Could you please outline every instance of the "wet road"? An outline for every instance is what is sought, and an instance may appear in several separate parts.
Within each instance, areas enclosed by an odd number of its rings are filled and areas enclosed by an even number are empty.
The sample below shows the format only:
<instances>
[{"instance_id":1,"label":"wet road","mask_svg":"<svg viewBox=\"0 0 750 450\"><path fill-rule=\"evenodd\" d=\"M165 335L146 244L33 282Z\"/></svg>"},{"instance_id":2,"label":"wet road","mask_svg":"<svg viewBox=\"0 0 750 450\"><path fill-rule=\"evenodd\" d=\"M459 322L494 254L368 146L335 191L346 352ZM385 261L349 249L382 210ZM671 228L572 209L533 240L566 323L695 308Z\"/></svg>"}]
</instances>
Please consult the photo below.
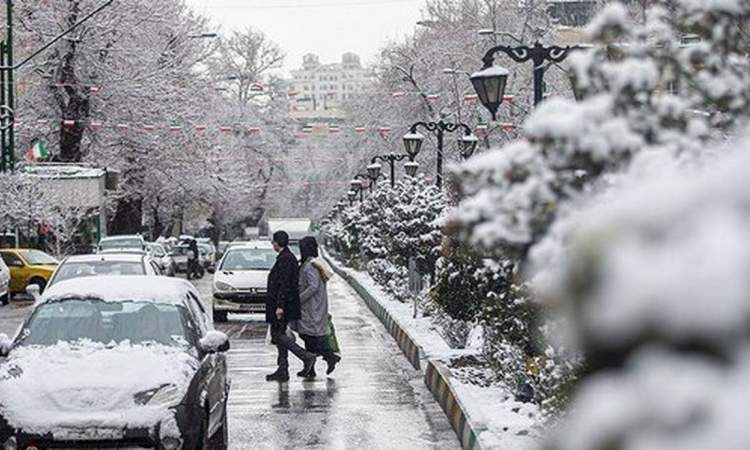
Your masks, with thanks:
<instances>
[{"instance_id":1,"label":"wet road","mask_svg":"<svg viewBox=\"0 0 750 450\"><path fill-rule=\"evenodd\" d=\"M266 344L266 328L261 315L230 316L230 321L217 327L231 336L232 346L228 356L232 386L229 402L231 449L459 449L459 444L443 413L426 388L421 378L405 359L391 337L354 292L341 279L334 279L329 286L331 308L342 350L343 361L330 377L324 377L325 363L319 360L317 371L320 375L313 381L303 381L293 376L301 367L301 363L290 354L292 380L287 383L266 383L263 377L275 369L276 349ZM12 334L28 312L29 302L0 308L0 333ZM210 299L210 276L196 283L206 300Z\"/></svg>"}]
</instances>

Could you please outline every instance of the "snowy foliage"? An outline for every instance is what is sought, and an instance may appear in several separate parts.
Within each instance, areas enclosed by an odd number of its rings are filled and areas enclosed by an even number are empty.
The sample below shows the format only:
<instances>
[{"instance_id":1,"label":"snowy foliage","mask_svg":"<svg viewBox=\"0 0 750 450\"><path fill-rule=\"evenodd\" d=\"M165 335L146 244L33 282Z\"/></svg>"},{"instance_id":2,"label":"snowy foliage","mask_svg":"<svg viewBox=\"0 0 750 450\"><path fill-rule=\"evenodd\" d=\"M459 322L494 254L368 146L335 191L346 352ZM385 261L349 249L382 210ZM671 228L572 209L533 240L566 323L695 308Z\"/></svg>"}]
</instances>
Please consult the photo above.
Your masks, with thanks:
<instances>
[{"instance_id":1,"label":"snowy foliage","mask_svg":"<svg viewBox=\"0 0 750 450\"><path fill-rule=\"evenodd\" d=\"M439 221L444 212L446 201L444 194L422 177L407 177L392 188L386 183L379 184L375 190L364 201L346 209L334 222L328 225L324 231L329 237L336 241L335 245L349 262L377 259L383 259L395 266L406 269L410 257L417 258L423 273L432 273L437 258L442 237Z\"/></svg>"}]
</instances>

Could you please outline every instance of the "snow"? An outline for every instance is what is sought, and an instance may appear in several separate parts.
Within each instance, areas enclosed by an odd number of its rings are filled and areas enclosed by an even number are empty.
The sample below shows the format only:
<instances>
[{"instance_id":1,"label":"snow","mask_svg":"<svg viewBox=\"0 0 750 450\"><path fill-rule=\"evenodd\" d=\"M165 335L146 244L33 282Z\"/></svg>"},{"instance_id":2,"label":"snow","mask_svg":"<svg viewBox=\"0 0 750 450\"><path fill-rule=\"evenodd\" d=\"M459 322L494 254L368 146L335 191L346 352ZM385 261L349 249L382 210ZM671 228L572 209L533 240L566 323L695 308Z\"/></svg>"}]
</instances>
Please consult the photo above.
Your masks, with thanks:
<instances>
[{"instance_id":1,"label":"snow","mask_svg":"<svg viewBox=\"0 0 750 450\"><path fill-rule=\"evenodd\" d=\"M108 276L71 279L56 283L47 290L41 298L42 303L73 297L82 298L90 297L113 302L125 300L140 301L147 301L179 305L184 302L188 291L193 289L191 284L184 280L164 277L134 276L126 277Z\"/></svg>"},{"instance_id":2,"label":"snow","mask_svg":"<svg viewBox=\"0 0 750 450\"><path fill-rule=\"evenodd\" d=\"M221 346L229 341L226 334L215 330L209 330L206 334L200 341L201 347L205 349L211 349L216 350Z\"/></svg>"},{"instance_id":3,"label":"snow","mask_svg":"<svg viewBox=\"0 0 750 450\"><path fill-rule=\"evenodd\" d=\"M420 133L408 133L403 136L404 141L405 140L424 140L425 136Z\"/></svg>"},{"instance_id":4,"label":"snow","mask_svg":"<svg viewBox=\"0 0 750 450\"><path fill-rule=\"evenodd\" d=\"M174 385L183 393L199 364L197 359L181 349L157 345L135 346L125 343L115 346L85 342L74 345L62 342L50 347L16 347L0 370L0 411L11 426L35 434L53 433L58 440L70 433L78 433L89 428L115 433L114 438L126 428L142 427L151 428L168 414L165 405L140 405L135 402L135 394L167 385Z\"/></svg>"},{"instance_id":5,"label":"snow","mask_svg":"<svg viewBox=\"0 0 750 450\"><path fill-rule=\"evenodd\" d=\"M647 330L659 336L685 339L698 335L702 338L720 340L742 331L750 319L750 281L745 275L750 269L750 235L747 228L749 217L745 207L750 201L750 187L746 167L750 166L750 139L745 139L731 146L737 150L732 157L703 171L675 167L669 171L662 171L658 177L626 184L601 202L584 211L569 228L576 230L572 257L576 260L595 257L599 265L599 281L583 311L591 332L602 340L615 342L632 338ZM605 241L607 246L591 245Z\"/></svg>"},{"instance_id":6,"label":"snow","mask_svg":"<svg viewBox=\"0 0 750 450\"><path fill-rule=\"evenodd\" d=\"M616 2L606 5L590 22L586 28L586 33L590 36L594 37L601 36L603 33L613 29L626 29L629 23L628 12L626 8L622 3Z\"/></svg>"},{"instance_id":7,"label":"snow","mask_svg":"<svg viewBox=\"0 0 750 450\"><path fill-rule=\"evenodd\" d=\"M557 434L558 450L591 450L605 448L614 438L623 443L623 448L700 450L707 449L738 450L747 448L750 435L745 419L750 412L750 404L746 401L750 393L750 354L744 352L736 355L737 368L729 372L719 362L701 356L679 355L660 349L649 349L636 356L624 371L601 375L585 384L571 408L571 417Z\"/></svg>"},{"instance_id":8,"label":"snow","mask_svg":"<svg viewBox=\"0 0 750 450\"><path fill-rule=\"evenodd\" d=\"M475 428L481 430L478 437L482 449L496 449L529 450L538 448L540 427L539 409L534 405L516 401L506 390L496 386L485 387L463 382L452 376L450 383L468 414Z\"/></svg>"},{"instance_id":9,"label":"snow","mask_svg":"<svg viewBox=\"0 0 750 450\"><path fill-rule=\"evenodd\" d=\"M483 69L479 71L475 72L471 75L471 78L482 78L486 77L487 78L491 77L504 76L508 76L510 72L506 69L502 67L498 66L491 66L491 67Z\"/></svg>"}]
</instances>

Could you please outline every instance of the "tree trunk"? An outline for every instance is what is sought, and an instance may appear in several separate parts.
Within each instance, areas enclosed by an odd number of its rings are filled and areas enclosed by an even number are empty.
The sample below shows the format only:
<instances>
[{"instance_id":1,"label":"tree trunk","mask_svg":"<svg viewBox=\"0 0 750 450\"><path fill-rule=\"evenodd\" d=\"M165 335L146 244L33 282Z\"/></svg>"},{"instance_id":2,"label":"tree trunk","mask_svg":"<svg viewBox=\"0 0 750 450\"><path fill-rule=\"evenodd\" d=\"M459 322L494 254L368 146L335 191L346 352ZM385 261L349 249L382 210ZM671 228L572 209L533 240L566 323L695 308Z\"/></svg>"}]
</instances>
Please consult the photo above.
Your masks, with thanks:
<instances>
[{"instance_id":1,"label":"tree trunk","mask_svg":"<svg viewBox=\"0 0 750 450\"><path fill-rule=\"evenodd\" d=\"M118 201L118 205L110 226L110 234L114 235L131 234L135 234L141 232L141 224L143 203L141 198L125 198Z\"/></svg>"}]
</instances>

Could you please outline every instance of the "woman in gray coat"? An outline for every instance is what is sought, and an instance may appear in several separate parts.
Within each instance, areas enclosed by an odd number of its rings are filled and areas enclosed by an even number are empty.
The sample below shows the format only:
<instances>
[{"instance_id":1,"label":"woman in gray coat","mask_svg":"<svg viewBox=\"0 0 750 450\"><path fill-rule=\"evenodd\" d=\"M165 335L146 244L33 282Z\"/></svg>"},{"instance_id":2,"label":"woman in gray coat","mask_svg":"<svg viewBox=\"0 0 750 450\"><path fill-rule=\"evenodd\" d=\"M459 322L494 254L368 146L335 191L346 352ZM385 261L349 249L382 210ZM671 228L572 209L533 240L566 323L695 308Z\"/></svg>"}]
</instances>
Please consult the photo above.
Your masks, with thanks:
<instances>
[{"instance_id":1,"label":"woman in gray coat","mask_svg":"<svg viewBox=\"0 0 750 450\"><path fill-rule=\"evenodd\" d=\"M314 237L305 237L300 241L301 263L299 274L299 293L301 308L301 316L297 324L297 331L305 342L307 350L322 356L328 365L327 374L331 374L341 358L327 347L326 340L329 333L329 318L328 297L326 284L333 275L323 261L319 259L318 245ZM314 370L308 376L315 377ZM299 376L307 376L303 373L300 373Z\"/></svg>"}]
</instances>

